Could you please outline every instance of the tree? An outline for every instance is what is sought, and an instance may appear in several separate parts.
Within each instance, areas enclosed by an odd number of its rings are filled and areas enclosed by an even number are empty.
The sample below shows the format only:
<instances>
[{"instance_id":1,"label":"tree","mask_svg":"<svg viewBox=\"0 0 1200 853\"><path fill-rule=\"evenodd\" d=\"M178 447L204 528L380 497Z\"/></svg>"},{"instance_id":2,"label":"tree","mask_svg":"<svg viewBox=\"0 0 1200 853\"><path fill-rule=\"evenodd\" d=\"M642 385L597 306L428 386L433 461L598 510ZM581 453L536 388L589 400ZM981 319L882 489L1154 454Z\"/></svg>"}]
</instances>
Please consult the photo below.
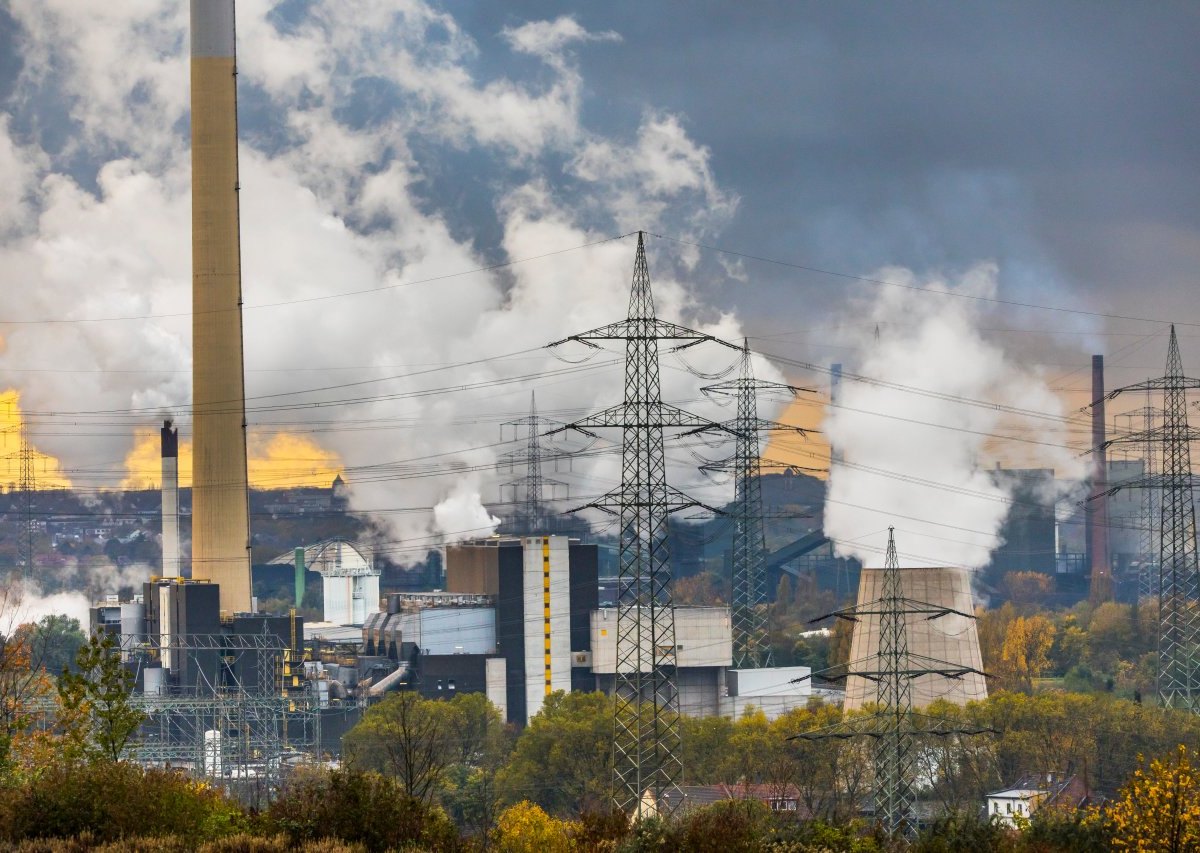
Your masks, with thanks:
<instances>
[{"instance_id":1,"label":"tree","mask_svg":"<svg viewBox=\"0 0 1200 853\"><path fill-rule=\"evenodd\" d=\"M58 673L65 669L74 668L78 651L87 643L87 636L83 631L78 620L64 615L46 615L35 624L21 626L20 630L28 633L31 666L40 667L48 673Z\"/></svg>"},{"instance_id":2,"label":"tree","mask_svg":"<svg viewBox=\"0 0 1200 853\"><path fill-rule=\"evenodd\" d=\"M1054 644L1055 626L1044 616L1034 615L1027 617L1018 616L1009 624L1001 651L1002 672L1023 687L1027 692L1031 692L1033 679L1038 677L1050 666L1049 653Z\"/></svg>"},{"instance_id":3,"label":"tree","mask_svg":"<svg viewBox=\"0 0 1200 853\"><path fill-rule=\"evenodd\" d=\"M479 837L486 838L493 828L500 810L501 796L497 781L498 773L512 749L513 734L501 719L498 710L482 693L464 693L456 696L450 703L458 710L461 722L458 731L456 765L449 770L442 796L442 803L457 823Z\"/></svg>"},{"instance_id":4,"label":"tree","mask_svg":"<svg viewBox=\"0 0 1200 853\"><path fill-rule=\"evenodd\" d=\"M125 748L145 718L144 713L129 701L135 678L122 664L116 645L111 636L97 632L78 651L76 658L77 674L64 669L58 684L59 699L66 719L87 725L83 731L74 728L74 736L68 731L68 739L81 747L84 758L118 762Z\"/></svg>"},{"instance_id":5,"label":"tree","mask_svg":"<svg viewBox=\"0 0 1200 853\"><path fill-rule=\"evenodd\" d=\"M499 783L507 802L514 803L528 799L553 815L573 815L585 810L595 810L609 806L611 778L613 710L611 700L600 693L556 692L548 696L541 710L518 737L510 760L500 774Z\"/></svg>"},{"instance_id":6,"label":"tree","mask_svg":"<svg viewBox=\"0 0 1200 853\"><path fill-rule=\"evenodd\" d=\"M30 632L21 630L19 624L21 588L17 578L13 577L0 587L0 779L5 778L13 769L13 742L31 727L33 717L30 708L32 698L51 690L44 672L33 663L32 638Z\"/></svg>"},{"instance_id":7,"label":"tree","mask_svg":"<svg viewBox=\"0 0 1200 853\"><path fill-rule=\"evenodd\" d=\"M406 691L392 694L368 710L358 724L345 736L343 743L348 765L356 770L374 770L395 778L407 796L428 804L438 792L448 768L458 756L458 747L461 740L461 712L450 702L425 699L415 692Z\"/></svg>"},{"instance_id":8,"label":"tree","mask_svg":"<svg viewBox=\"0 0 1200 853\"><path fill-rule=\"evenodd\" d=\"M1026 613L1045 600L1052 591L1053 585L1051 576L1041 572L1031 571L1007 572L1002 579L1002 588L1012 602L1021 612Z\"/></svg>"},{"instance_id":9,"label":"tree","mask_svg":"<svg viewBox=\"0 0 1200 853\"><path fill-rule=\"evenodd\" d=\"M359 844L369 850L458 850L457 834L447 817L439 808L408 796L398 780L375 773L341 769L331 771L306 769L289 778L278 797L266 810L262 823L266 832L287 834L293 850L308 842L331 838Z\"/></svg>"},{"instance_id":10,"label":"tree","mask_svg":"<svg viewBox=\"0 0 1200 853\"><path fill-rule=\"evenodd\" d=\"M511 806L498 817L496 832L496 849L502 853L567 853L574 849L573 838L578 828L571 822L561 820L550 816L537 805L525 800Z\"/></svg>"},{"instance_id":11,"label":"tree","mask_svg":"<svg viewBox=\"0 0 1200 853\"><path fill-rule=\"evenodd\" d=\"M1200 850L1200 779L1192 765L1188 748L1180 744L1171 760L1153 760L1148 768L1139 768L1108 810L1106 818L1111 836L1111 849L1134 851L1161 851L1165 853L1180 853Z\"/></svg>"}]
</instances>

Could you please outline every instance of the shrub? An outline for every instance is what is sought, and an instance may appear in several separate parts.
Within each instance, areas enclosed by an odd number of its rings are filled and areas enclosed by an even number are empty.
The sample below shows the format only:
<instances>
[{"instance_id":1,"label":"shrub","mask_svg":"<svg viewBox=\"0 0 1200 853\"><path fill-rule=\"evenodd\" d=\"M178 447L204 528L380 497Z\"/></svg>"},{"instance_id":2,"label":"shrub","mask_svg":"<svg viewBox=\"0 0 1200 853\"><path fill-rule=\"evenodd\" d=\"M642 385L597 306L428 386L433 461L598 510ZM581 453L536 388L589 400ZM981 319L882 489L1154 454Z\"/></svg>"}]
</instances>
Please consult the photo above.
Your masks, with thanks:
<instances>
[{"instance_id":1,"label":"shrub","mask_svg":"<svg viewBox=\"0 0 1200 853\"><path fill-rule=\"evenodd\" d=\"M241 808L216 790L167 770L145 770L135 765L123 763L98 763L52 767L22 786L9 789L0 834L5 840L90 838L96 845L141 837L175 837L186 839L192 845L235 832L245 823Z\"/></svg>"},{"instance_id":2,"label":"shrub","mask_svg":"<svg viewBox=\"0 0 1200 853\"><path fill-rule=\"evenodd\" d=\"M407 796L396 780L371 772L343 770L297 773L260 819L260 829L267 834L283 833L293 845L330 838L359 843L370 851L417 846L432 850L454 850L460 845L457 832L442 810Z\"/></svg>"},{"instance_id":3,"label":"shrub","mask_svg":"<svg viewBox=\"0 0 1200 853\"><path fill-rule=\"evenodd\" d=\"M680 850L693 853L752 853L763 849L771 832L772 816L769 807L759 800L743 799L717 802L684 814L681 823Z\"/></svg>"}]
</instances>

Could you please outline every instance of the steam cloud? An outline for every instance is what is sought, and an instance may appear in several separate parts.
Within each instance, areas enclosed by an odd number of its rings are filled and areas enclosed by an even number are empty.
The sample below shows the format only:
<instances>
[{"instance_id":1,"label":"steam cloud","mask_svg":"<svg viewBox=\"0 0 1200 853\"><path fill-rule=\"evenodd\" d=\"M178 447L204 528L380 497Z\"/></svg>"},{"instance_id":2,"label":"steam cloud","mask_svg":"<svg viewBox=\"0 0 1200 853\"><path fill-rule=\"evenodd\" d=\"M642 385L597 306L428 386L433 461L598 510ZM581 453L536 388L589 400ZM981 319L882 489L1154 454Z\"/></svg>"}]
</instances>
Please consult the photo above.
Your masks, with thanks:
<instances>
[{"instance_id":1,"label":"steam cloud","mask_svg":"<svg viewBox=\"0 0 1200 853\"><path fill-rule=\"evenodd\" d=\"M866 565L881 566L887 526L895 526L902 565L982 567L986 564L1010 505L1011 494L988 473L996 458L1030 467L1055 468L1060 478L1081 479L1086 473L1084 463L1065 446L1068 438L1060 399L1037 373L1021 368L980 333L980 304L962 298L928 296L899 288L881 288L874 302L859 312L880 326L857 325L863 332L854 341L857 362L846 369L872 381L844 380L838 405L831 408L824 425L829 439L844 461L833 463L825 513L825 532L834 540L839 554L856 557ZM987 264L976 266L955 282L936 280L921 282L908 270L888 269L875 276L882 280L990 298L995 293L997 268ZM1031 441L1013 442L990 439L987 434L1015 435Z\"/></svg>"},{"instance_id":2,"label":"steam cloud","mask_svg":"<svg viewBox=\"0 0 1200 853\"><path fill-rule=\"evenodd\" d=\"M648 107L635 128L602 134L583 121L583 82L573 51L610 49L618 34L589 32L568 17L504 29L499 46L538 66L527 79L481 74L481 49L449 15L425 3L328 0L283 5L247 0L238 4L243 254L248 409L252 432L306 431L345 463L355 510L439 508L438 513L387 512L391 537L413 545L391 556L418 558L440 537L490 524L497 479L486 474L462 488L453 468L486 466L497 459L495 420L524 413L531 385L504 380L564 366L540 345L624 316L634 249L630 241L602 244L493 272L425 281L502 261L529 258L641 227L700 238L730 221L738 199L717 185L706 149L689 138L680 117ZM161 411L187 412L190 395L190 187L188 138L187 3L163 0L126 4L80 4L74 0L12 0L8 10L20 28L21 74L0 128L0 264L8 316L19 319L132 317L141 319L13 327L0 358L0 383L18 388L36 423L53 425L59 413L142 411L145 417L73 416L70 427L35 433L37 445L100 485L121 483L136 429L156 427ZM736 319L694 301L679 280L696 256L669 256L662 243L650 247L658 313L735 341L743 334ZM590 370L535 382L544 410L591 410L621 399L620 368ZM617 461L601 457L575 467L595 491L617 480ZM694 376L664 368L666 398L694 397ZM511 353L509 357L404 380L390 377ZM431 478L410 460L443 459L447 476ZM476 249L481 230L500 247L500 258ZM412 393L460 385L477 389L417 397ZM712 365L689 353L689 360L706 369L733 358L718 352ZM328 386L320 393L270 396Z\"/></svg>"}]
</instances>

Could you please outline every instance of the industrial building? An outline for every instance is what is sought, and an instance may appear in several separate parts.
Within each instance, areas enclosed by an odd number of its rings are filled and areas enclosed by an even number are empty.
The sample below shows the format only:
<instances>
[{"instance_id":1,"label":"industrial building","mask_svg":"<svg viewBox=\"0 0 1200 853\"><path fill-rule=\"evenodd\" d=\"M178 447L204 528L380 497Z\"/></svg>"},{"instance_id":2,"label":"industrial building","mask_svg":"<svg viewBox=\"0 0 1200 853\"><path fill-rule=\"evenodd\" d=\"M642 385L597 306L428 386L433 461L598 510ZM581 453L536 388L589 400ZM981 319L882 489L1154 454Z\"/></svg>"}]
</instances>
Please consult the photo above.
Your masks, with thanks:
<instances>
[{"instance_id":1,"label":"industrial building","mask_svg":"<svg viewBox=\"0 0 1200 853\"><path fill-rule=\"evenodd\" d=\"M369 695L381 695L387 689L413 689L430 698L446 697L465 692L484 692L509 722L523 726L539 712L546 696L555 691L613 691L616 663L616 608L599 606L598 547L559 536L499 537L447 546L445 592L388 594L386 609L369 617L362 630L362 653L367 659L386 658L397 668L364 687ZM806 667L733 670L730 615L727 607L679 607L675 609L677 674L680 712L691 716L740 715L753 705L773 717L805 703L812 694Z\"/></svg>"},{"instance_id":2,"label":"industrial building","mask_svg":"<svg viewBox=\"0 0 1200 853\"><path fill-rule=\"evenodd\" d=\"M975 620L966 615L974 612L969 573L965 569L950 567L931 568L899 568L903 598L935 609L944 608L950 612L937 618L929 618L928 612L905 614L908 654L913 661L937 661L936 670L974 670L951 678L933 671L912 679L912 705L917 710L941 699L959 704L986 699L987 693ZM850 662L873 661L879 659L881 618L878 603L883 597L884 569L872 568L861 572L857 608L864 613L855 620L850 656ZM847 680L844 710L855 711L878 701L879 682L852 674Z\"/></svg>"},{"instance_id":3,"label":"industrial building","mask_svg":"<svg viewBox=\"0 0 1200 853\"><path fill-rule=\"evenodd\" d=\"M332 625L362 625L370 614L377 610L380 602L380 572L374 565L368 549L360 544L351 543L343 539L327 539L272 559L268 565L294 565L296 598L297 605L304 599L305 576L308 571L315 571L322 580L323 621Z\"/></svg>"}]
</instances>

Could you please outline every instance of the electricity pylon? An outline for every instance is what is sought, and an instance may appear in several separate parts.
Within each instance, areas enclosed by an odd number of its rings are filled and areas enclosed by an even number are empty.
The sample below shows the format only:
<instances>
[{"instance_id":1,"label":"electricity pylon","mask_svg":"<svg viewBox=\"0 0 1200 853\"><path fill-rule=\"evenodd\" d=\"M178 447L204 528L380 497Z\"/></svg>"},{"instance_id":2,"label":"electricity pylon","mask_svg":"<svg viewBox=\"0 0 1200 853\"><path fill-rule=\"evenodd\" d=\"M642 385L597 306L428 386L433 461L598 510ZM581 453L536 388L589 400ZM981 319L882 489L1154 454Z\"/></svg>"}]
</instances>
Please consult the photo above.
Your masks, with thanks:
<instances>
[{"instance_id":1,"label":"electricity pylon","mask_svg":"<svg viewBox=\"0 0 1200 853\"><path fill-rule=\"evenodd\" d=\"M1143 488L1138 524L1140 564L1138 574L1138 601L1158 597L1158 557L1159 496L1157 489ZM1156 457L1158 453L1154 430L1156 419L1163 413L1152 405L1151 393L1147 390L1145 406L1122 413L1116 417L1128 419L1129 428L1123 431L1130 434L1139 422L1142 441L1138 442L1143 462L1143 478L1152 477L1157 471Z\"/></svg>"},{"instance_id":2,"label":"electricity pylon","mask_svg":"<svg viewBox=\"0 0 1200 853\"><path fill-rule=\"evenodd\" d=\"M35 554L35 526L33 493L36 486L36 482L33 459L33 449L27 434L23 430L19 452L19 478L18 487L22 497L22 520L19 558L22 565L22 578L26 587L31 579Z\"/></svg>"},{"instance_id":3,"label":"electricity pylon","mask_svg":"<svg viewBox=\"0 0 1200 853\"><path fill-rule=\"evenodd\" d=\"M1190 442L1200 439L1200 431L1189 427L1187 420L1187 391L1200 389L1200 380L1184 376L1174 325L1171 325L1165 375L1108 392L1106 400L1133 391L1162 392L1161 426L1105 442L1105 447L1118 443L1151 445L1158 450L1159 471L1119 485L1105 492L1108 496L1124 488L1154 489L1159 493L1158 551L1159 593L1158 694L1161 705L1200 713L1200 570L1197 559L1193 480L1190 458Z\"/></svg>"},{"instance_id":4,"label":"electricity pylon","mask_svg":"<svg viewBox=\"0 0 1200 853\"><path fill-rule=\"evenodd\" d=\"M733 507L732 587L731 616L734 666L740 668L771 667L773 663L767 615L768 596L765 563L766 549L761 485L762 463L760 448L760 434L765 431L779 430L806 434L805 430L757 417L757 400L759 392L769 392L793 396L807 389L755 379L748 342L744 340L738 379L705 387L701 391L734 397L737 401L737 417L729 426L735 436L735 453L732 459L735 482L735 497Z\"/></svg>"},{"instance_id":5,"label":"electricity pylon","mask_svg":"<svg viewBox=\"0 0 1200 853\"><path fill-rule=\"evenodd\" d=\"M531 535L541 533L546 526L546 512L543 500L545 490L567 489L567 484L555 479L546 478L543 473L543 461L546 455L546 449L542 443L542 432L544 427L551 422L537 414L536 393L531 391L530 414L526 417L504 423L501 427L511 427L515 430L524 427L526 431L526 444L524 448L508 452L500 458L511 467L522 463L525 468L525 475L502 484L502 489L511 489L512 503L518 507L517 516L524 528L521 533Z\"/></svg>"},{"instance_id":6,"label":"electricity pylon","mask_svg":"<svg viewBox=\"0 0 1200 853\"><path fill-rule=\"evenodd\" d=\"M895 837L912 837L917 830L914 812L917 752L921 737L983 734L992 729L960 726L951 721L913 712L912 680L931 674L953 679L983 672L973 668L910 653L906 629L910 617L920 616L930 620L954 614L973 620L973 614L904 597L893 528L889 528L881 594L875 601L819 617L816 621L836 617L860 623L863 618L878 623L879 643L877 655L845 664L845 672L828 670L814 674L839 678L858 676L878 684L878 707L871 713L846 719L829 727L793 735L793 739L813 740L866 737L873 740L875 817L886 832Z\"/></svg>"},{"instance_id":7,"label":"electricity pylon","mask_svg":"<svg viewBox=\"0 0 1200 853\"><path fill-rule=\"evenodd\" d=\"M625 351L624 402L563 427L595 437L594 428L616 428L622 430L622 477L618 488L586 506L617 516L619 525L619 565L616 645L613 796L616 807L635 815L670 814L680 805L679 781L681 766L675 629L668 541L668 514L682 509L705 506L667 485L663 442L664 430L678 428L695 431L717 428L713 423L661 401L659 341L674 341L677 349L707 342L726 344L713 336L656 318L643 236L639 231L627 319L555 342L551 348L572 340L596 349L606 342L623 342Z\"/></svg>"}]
</instances>

